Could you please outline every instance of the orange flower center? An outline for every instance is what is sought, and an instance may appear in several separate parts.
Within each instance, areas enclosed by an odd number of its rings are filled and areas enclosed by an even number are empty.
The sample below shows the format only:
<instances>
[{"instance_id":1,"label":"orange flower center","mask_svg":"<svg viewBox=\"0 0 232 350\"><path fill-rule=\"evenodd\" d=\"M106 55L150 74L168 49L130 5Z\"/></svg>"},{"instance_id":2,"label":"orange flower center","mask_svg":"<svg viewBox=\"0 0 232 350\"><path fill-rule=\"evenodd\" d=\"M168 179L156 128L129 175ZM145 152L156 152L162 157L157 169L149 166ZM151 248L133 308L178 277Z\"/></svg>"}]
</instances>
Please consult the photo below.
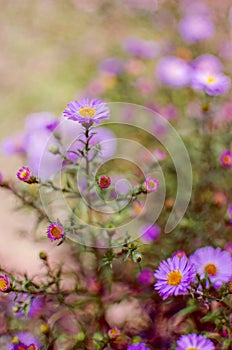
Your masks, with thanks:
<instances>
[{"instance_id":1,"label":"orange flower center","mask_svg":"<svg viewBox=\"0 0 232 350\"><path fill-rule=\"evenodd\" d=\"M176 286L180 284L182 279L182 275L179 270L174 270L170 272L169 271L167 281L169 285Z\"/></svg>"},{"instance_id":2,"label":"orange flower center","mask_svg":"<svg viewBox=\"0 0 232 350\"><path fill-rule=\"evenodd\" d=\"M186 350L198 350L198 349L194 347L195 348L191 347Z\"/></svg>"},{"instance_id":3,"label":"orange flower center","mask_svg":"<svg viewBox=\"0 0 232 350\"><path fill-rule=\"evenodd\" d=\"M53 227L51 230L51 235L56 238L59 238L61 234L61 232L59 228L57 227Z\"/></svg>"},{"instance_id":4,"label":"orange flower center","mask_svg":"<svg viewBox=\"0 0 232 350\"><path fill-rule=\"evenodd\" d=\"M83 107L79 109L79 113L82 117L86 118L90 118L94 116L96 111L95 110L94 108L89 107L85 106L87 107Z\"/></svg>"},{"instance_id":5,"label":"orange flower center","mask_svg":"<svg viewBox=\"0 0 232 350\"><path fill-rule=\"evenodd\" d=\"M217 272L217 269L215 265L210 263L211 264L207 264L205 267L205 271L209 274L207 275L215 276Z\"/></svg>"},{"instance_id":6,"label":"orange flower center","mask_svg":"<svg viewBox=\"0 0 232 350\"><path fill-rule=\"evenodd\" d=\"M23 179L26 178L28 175L28 171L27 170L23 170L20 175L22 179L23 177Z\"/></svg>"},{"instance_id":7,"label":"orange flower center","mask_svg":"<svg viewBox=\"0 0 232 350\"><path fill-rule=\"evenodd\" d=\"M231 157L227 155L226 157L225 155L223 159L224 163L229 164L231 163Z\"/></svg>"},{"instance_id":8,"label":"orange flower center","mask_svg":"<svg viewBox=\"0 0 232 350\"><path fill-rule=\"evenodd\" d=\"M1 278L0 281L0 290L5 291L7 288L7 283L5 279L3 278Z\"/></svg>"}]
</instances>

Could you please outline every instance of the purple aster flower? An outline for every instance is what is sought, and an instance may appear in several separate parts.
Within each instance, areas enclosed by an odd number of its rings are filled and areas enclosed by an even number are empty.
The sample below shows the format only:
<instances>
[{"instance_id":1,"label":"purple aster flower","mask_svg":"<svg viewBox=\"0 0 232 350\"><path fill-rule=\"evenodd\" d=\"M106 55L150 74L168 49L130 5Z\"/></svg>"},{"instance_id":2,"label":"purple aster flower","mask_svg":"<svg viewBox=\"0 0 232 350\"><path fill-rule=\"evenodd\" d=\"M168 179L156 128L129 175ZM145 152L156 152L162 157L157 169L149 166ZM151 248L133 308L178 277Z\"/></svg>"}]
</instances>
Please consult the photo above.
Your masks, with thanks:
<instances>
[{"instance_id":1,"label":"purple aster flower","mask_svg":"<svg viewBox=\"0 0 232 350\"><path fill-rule=\"evenodd\" d=\"M62 239L64 237L65 233L63 226L58 222L54 222L50 224L47 229L47 237L52 241L59 240L57 239Z\"/></svg>"},{"instance_id":2,"label":"purple aster flower","mask_svg":"<svg viewBox=\"0 0 232 350\"><path fill-rule=\"evenodd\" d=\"M163 58L159 61L156 69L156 73L159 79L165 84L172 87L177 88L183 87L188 85L190 83L192 70L186 61L174 56L168 56Z\"/></svg>"},{"instance_id":3,"label":"purple aster flower","mask_svg":"<svg viewBox=\"0 0 232 350\"><path fill-rule=\"evenodd\" d=\"M219 248L214 249L213 247L208 246L206 247L197 249L194 254L189 257L189 261L195 266L197 273L201 276L199 277L203 279L207 273L210 280L215 288L219 288L222 284L230 281L232 277L232 258L228 252L224 251Z\"/></svg>"},{"instance_id":4,"label":"purple aster flower","mask_svg":"<svg viewBox=\"0 0 232 350\"><path fill-rule=\"evenodd\" d=\"M126 51L131 54L140 58L146 58L151 59L156 57L160 52L160 44L154 41L149 41L143 40L135 37L131 37L126 39L123 46L125 50Z\"/></svg>"},{"instance_id":5,"label":"purple aster flower","mask_svg":"<svg viewBox=\"0 0 232 350\"><path fill-rule=\"evenodd\" d=\"M139 273L137 277L139 283L143 285L150 285L154 280L154 275L152 270L148 268L143 268L145 269L142 269Z\"/></svg>"},{"instance_id":6,"label":"purple aster flower","mask_svg":"<svg viewBox=\"0 0 232 350\"><path fill-rule=\"evenodd\" d=\"M195 42L206 39L210 38L214 33L214 26L211 20L208 16L204 16L197 14L193 14L195 15L188 15L184 18L182 20L180 23L179 28L180 33L185 40L189 42Z\"/></svg>"},{"instance_id":7,"label":"purple aster flower","mask_svg":"<svg viewBox=\"0 0 232 350\"><path fill-rule=\"evenodd\" d=\"M167 259L167 261L162 261L159 266L154 275L157 280L154 286L156 290L158 290L159 294L164 300L170 296L175 295L175 296L180 295L184 295L186 294L191 283L195 277L196 273L194 265L188 262L188 261L185 257L179 258L177 256Z\"/></svg>"},{"instance_id":8,"label":"purple aster flower","mask_svg":"<svg viewBox=\"0 0 232 350\"><path fill-rule=\"evenodd\" d=\"M147 224L143 226L140 231L141 240L146 243L151 243L156 240L157 240L160 235L161 231L160 227L158 225L154 224L154 225Z\"/></svg>"},{"instance_id":9,"label":"purple aster flower","mask_svg":"<svg viewBox=\"0 0 232 350\"><path fill-rule=\"evenodd\" d=\"M219 59L215 56L210 54L204 54L194 59L191 64L193 68L199 70L199 71L216 72L220 72L222 69L222 64Z\"/></svg>"},{"instance_id":10,"label":"purple aster flower","mask_svg":"<svg viewBox=\"0 0 232 350\"><path fill-rule=\"evenodd\" d=\"M192 88L196 90L204 91L209 95L213 96L216 95L220 95L226 92L230 87L230 78L223 74L222 73L201 71L197 71L192 77Z\"/></svg>"},{"instance_id":11,"label":"purple aster flower","mask_svg":"<svg viewBox=\"0 0 232 350\"><path fill-rule=\"evenodd\" d=\"M106 60L102 61L99 68L101 72L104 72L115 75L121 74L124 70L124 63L121 58L115 57L111 57L113 58L104 59Z\"/></svg>"},{"instance_id":12,"label":"purple aster flower","mask_svg":"<svg viewBox=\"0 0 232 350\"><path fill-rule=\"evenodd\" d=\"M127 350L149 350L149 349L146 345L145 343L135 343L137 344L132 344L127 347Z\"/></svg>"},{"instance_id":13,"label":"purple aster flower","mask_svg":"<svg viewBox=\"0 0 232 350\"><path fill-rule=\"evenodd\" d=\"M10 286L10 283L8 277L5 275L0 275L0 292L4 292L8 290Z\"/></svg>"},{"instance_id":14,"label":"purple aster flower","mask_svg":"<svg viewBox=\"0 0 232 350\"><path fill-rule=\"evenodd\" d=\"M38 339L32 334L28 332L22 332L20 333L16 333L12 340L10 344L8 344L7 350L40 350L40 347L41 345Z\"/></svg>"},{"instance_id":15,"label":"purple aster flower","mask_svg":"<svg viewBox=\"0 0 232 350\"><path fill-rule=\"evenodd\" d=\"M229 150L225 150L227 151L222 152L219 159L221 165L226 168L231 168L232 166L232 152Z\"/></svg>"},{"instance_id":16,"label":"purple aster flower","mask_svg":"<svg viewBox=\"0 0 232 350\"><path fill-rule=\"evenodd\" d=\"M215 348L214 343L213 345L212 341L201 335L193 334L189 334L187 335L182 335L178 341L177 342L177 346L176 350L214 350Z\"/></svg>"},{"instance_id":17,"label":"purple aster flower","mask_svg":"<svg viewBox=\"0 0 232 350\"><path fill-rule=\"evenodd\" d=\"M104 119L108 119L110 117L110 113L109 109L104 102L100 101L101 100L93 99L89 100L88 98L84 98L79 101L73 101L66 106L68 107L64 110L63 115L69 119L76 121L80 123L85 126L91 126L94 122L98 124L100 124L100 120Z\"/></svg>"}]
</instances>

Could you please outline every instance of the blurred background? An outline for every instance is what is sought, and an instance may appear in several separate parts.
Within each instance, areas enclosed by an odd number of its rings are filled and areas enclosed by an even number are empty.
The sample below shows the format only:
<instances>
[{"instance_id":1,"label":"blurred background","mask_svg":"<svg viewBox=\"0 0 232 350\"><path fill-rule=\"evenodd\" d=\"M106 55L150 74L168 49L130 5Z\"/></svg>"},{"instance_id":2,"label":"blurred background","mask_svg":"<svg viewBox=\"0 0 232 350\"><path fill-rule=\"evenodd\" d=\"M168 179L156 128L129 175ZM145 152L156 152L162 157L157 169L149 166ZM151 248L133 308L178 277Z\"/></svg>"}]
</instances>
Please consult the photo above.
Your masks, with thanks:
<instances>
[{"instance_id":1,"label":"blurred background","mask_svg":"<svg viewBox=\"0 0 232 350\"><path fill-rule=\"evenodd\" d=\"M157 61L164 56L173 55L189 63L199 55L207 53L218 56L223 63L223 69L227 74L231 74L231 30L232 14L230 10L231 1L195 1L183 0L178 2L170 0L41 0L28 1L0 0L0 36L1 44L0 67L0 102L1 108L0 127L0 141L23 129L25 117L36 112L48 111L60 116L68 102L78 97L88 96L101 97L108 101L124 101L145 105L167 114L167 118L174 119L178 114L178 119L174 122L180 133L191 133L191 128L186 127L186 113L197 118L199 110L198 99L188 88L177 90L164 87L157 78L155 72ZM29 232L34 219L27 213L13 213L15 199L1 190L0 202L1 212L0 257L5 264L16 266L22 270L28 269L37 270L39 262L34 252L46 247L48 243L40 243L35 248L25 232L25 228ZM206 35L206 40L188 41L180 31L179 24L181 19L192 13L199 14L203 17L211 20L214 30L212 35ZM0 168L6 177L14 178L18 168L22 165L20 158L0 155ZM231 96L229 93L226 98L229 102ZM113 63L105 60L116 59ZM20 237L17 232L22 232Z\"/></svg>"}]
</instances>

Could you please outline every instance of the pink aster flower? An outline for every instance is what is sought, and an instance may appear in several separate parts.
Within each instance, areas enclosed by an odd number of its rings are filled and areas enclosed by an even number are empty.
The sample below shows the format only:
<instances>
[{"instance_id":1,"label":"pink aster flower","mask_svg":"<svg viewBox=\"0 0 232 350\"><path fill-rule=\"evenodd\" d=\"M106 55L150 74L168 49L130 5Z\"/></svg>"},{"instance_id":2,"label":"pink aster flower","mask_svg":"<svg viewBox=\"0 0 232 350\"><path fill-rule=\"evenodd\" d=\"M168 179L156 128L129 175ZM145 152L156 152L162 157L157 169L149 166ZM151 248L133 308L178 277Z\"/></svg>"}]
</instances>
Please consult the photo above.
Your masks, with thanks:
<instances>
[{"instance_id":1,"label":"pink aster flower","mask_svg":"<svg viewBox=\"0 0 232 350\"><path fill-rule=\"evenodd\" d=\"M98 180L98 184L100 188L104 189L109 188L111 184L111 180L109 176L106 176L105 175L101 176Z\"/></svg>"},{"instance_id":2,"label":"pink aster flower","mask_svg":"<svg viewBox=\"0 0 232 350\"><path fill-rule=\"evenodd\" d=\"M223 74L219 72L205 71L196 71L192 76L192 88L196 90L205 91L208 95L212 96L216 95L220 95L226 92L227 92L230 87L230 78Z\"/></svg>"},{"instance_id":3,"label":"pink aster flower","mask_svg":"<svg viewBox=\"0 0 232 350\"><path fill-rule=\"evenodd\" d=\"M149 192L156 192L158 189L159 185L159 181L155 179L151 176L148 176L145 181L144 184L145 189Z\"/></svg>"},{"instance_id":4,"label":"pink aster flower","mask_svg":"<svg viewBox=\"0 0 232 350\"><path fill-rule=\"evenodd\" d=\"M28 183L35 183L36 181L35 177L34 176L28 167L23 166L23 167L20 168L17 173L17 177L20 181Z\"/></svg>"},{"instance_id":5,"label":"pink aster flower","mask_svg":"<svg viewBox=\"0 0 232 350\"><path fill-rule=\"evenodd\" d=\"M8 290L9 289L10 283L8 277L4 275L1 275L0 278L0 292L4 292Z\"/></svg>"},{"instance_id":6,"label":"pink aster flower","mask_svg":"<svg viewBox=\"0 0 232 350\"><path fill-rule=\"evenodd\" d=\"M52 241L59 240L57 239L62 239L64 237L65 233L63 226L58 222L54 222L50 224L47 229L47 237Z\"/></svg>"},{"instance_id":7,"label":"pink aster flower","mask_svg":"<svg viewBox=\"0 0 232 350\"><path fill-rule=\"evenodd\" d=\"M80 123L85 126L91 126L94 122L98 124L100 124L100 120L105 119L109 119L110 115L110 113L109 109L104 102L100 101L101 100L93 99L89 100L88 98L84 98L79 101L73 101L66 106L68 107L64 110L63 115L69 119L76 121Z\"/></svg>"},{"instance_id":8,"label":"pink aster flower","mask_svg":"<svg viewBox=\"0 0 232 350\"><path fill-rule=\"evenodd\" d=\"M178 258L177 256L167 259L167 261L162 261L159 266L154 275L157 281L154 286L156 290L158 290L159 295L162 296L163 300L164 300L170 296L175 295L175 296L179 295L183 295L187 294L190 284L194 280L196 273L195 268L193 264L189 263L186 257Z\"/></svg>"},{"instance_id":9,"label":"pink aster flower","mask_svg":"<svg viewBox=\"0 0 232 350\"><path fill-rule=\"evenodd\" d=\"M197 249L194 254L189 257L189 261L195 266L197 272L202 280L207 274L210 280L215 288L219 288L222 284L230 281L232 276L232 258L228 252L224 251L219 248L214 249L213 247L209 246Z\"/></svg>"},{"instance_id":10,"label":"pink aster flower","mask_svg":"<svg viewBox=\"0 0 232 350\"><path fill-rule=\"evenodd\" d=\"M225 150L227 151L222 152L219 159L221 165L226 168L231 168L232 166L232 152L229 150Z\"/></svg>"},{"instance_id":11,"label":"pink aster flower","mask_svg":"<svg viewBox=\"0 0 232 350\"><path fill-rule=\"evenodd\" d=\"M109 338L114 340L118 338L119 337L121 333L119 329L117 327L113 327L109 329L108 334Z\"/></svg>"},{"instance_id":12,"label":"pink aster flower","mask_svg":"<svg viewBox=\"0 0 232 350\"><path fill-rule=\"evenodd\" d=\"M176 350L214 350L215 348L214 343L213 345L212 341L201 335L193 334L189 334L187 335L182 335L178 341L177 342L177 346Z\"/></svg>"}]
</instances>

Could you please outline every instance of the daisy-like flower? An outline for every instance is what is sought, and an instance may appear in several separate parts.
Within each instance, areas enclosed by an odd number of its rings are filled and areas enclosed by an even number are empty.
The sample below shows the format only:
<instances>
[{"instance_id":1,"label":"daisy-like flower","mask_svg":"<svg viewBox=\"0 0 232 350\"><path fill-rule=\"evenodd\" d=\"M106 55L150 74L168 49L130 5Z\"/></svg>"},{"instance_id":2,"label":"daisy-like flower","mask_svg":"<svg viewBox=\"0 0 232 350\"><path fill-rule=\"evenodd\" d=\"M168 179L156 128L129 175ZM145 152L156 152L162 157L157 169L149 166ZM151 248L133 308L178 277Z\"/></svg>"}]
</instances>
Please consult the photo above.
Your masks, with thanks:
<instances>
[{"instance_id":1,"label":"daisy-like flower","mask_svg":"<svg viewBox=\"0 0 232 350\"><path fill-rule=\"evenodd\" d=\"M148 176L145 181L144 184L145 189L149 192L156 192L158 189L159 185L159 181L155 179L151 176Z\"/></svg>"},{"instance_id":2,"label":"daisy-like flower","mask_svg":"<svg viewBox=\"0 0 232 350\"><path fill-rule=\"evenodd\" d=\"M102 176L98 179L98 184L100 188L104 189L109 188L111 184L111 180L109 176L104 175Z\"/></svg>"},{"instance_id":3,"label":"daisy-like flower","mask_svg":"<svg viewBox=\"0 0 232 350\"><path fill-rule=\"evenodd\" d=\"M156 290L158 290L159 295L162 296L163 300L167 298L172 295L184 295L186 294L191 283L195 277L196 273L195 269L193 264L189 263L186 257L180 257L175 256L175 257L170 258L166 261L162 261L159 266L154 275L157 280L154 286Z\"/></svg>"},{"instance_id":4,"label":"daisy-like flower","mask_svg":"<svg viewBox=\"0 0 232 350\"><path fill-rule=\"evenodd\" d=\"M69 119L80 122L83 126L91 126L94 122L98 124L100 124L100 120L105 119L109 119L110 115L110 113L109 109L104 102L101 101L97 99L93 99L89 100L88 98L84 98L79 101L73 101L66 106L68 107L64 110L63 115Z\"/></svg>"},{"instance_id":5,"label":"daisy-like flower","mask_svg":"<svg viewBox=\"0 0 232 350\"><path fill-rule=\"evenodd\" d=\"M203 279L207 273L210 280L215 288L219 288L223 283L227 283L231 279L232 275L232 258L228 252L224 251L219 248L214 249L213 247L209 246L197 249L194 254L189 257L189 261L195 266L197 273L201 276L199 277Z\"/></svg>"},{"instance_id":6,"label":"daisy-like flower","mask_svg":"<svg viewBox=\"0 0 232 350\"><path fill-rule=\"evenodd\" d=\"M182 335L178 341L177 342L177 346L176 350L214 350L215 348L214 343L213 345L212 341L201 335L193 334L189 334L187 335Z\"/></svg>"},{"instance_id":7,"label":"daisy-like flower","mask_svg":"<svg viewBox=\"0 0 232 350\"><path fill-rule=\"evenodd\" d=\"M31 184L31 183L35 183L37 182L35 177L32 173L28 167L23 166L23 167L20 168L17 173L17 177L20 181L25 182Z\"/></svg>"},{"instance_id":8,"label":"daisy-like flower","mask_svg":"<svg viewBox=\"0 0 232 350\"><path fill-rule=\"evenodd\" d=\"M230 87L230 78L223 74L219 72L201 71L197 71L192 77L192 88L196 90L204 91L209 95L213 96L216 95L220 95L226 92Z\"/></svg>"},{"instance_id":9,"label":"daisy-like flower","mask_svg":"<svg viewBox=\"0 0 232 350\"><path fill-rule=\"evenodd\" d=\"M135 344L132 344L127 347L127 350L149 350L149 349L146 345L145 343L139 343Z\"/></svg>"},{"instance_id":10,"label":"daisy-like flower","mask_svg":"<svg viewBox=\"0 0 232 350\"><path fill-rule=\"evenodd\" d=\"M0 278L0 292L4 292L7 291L8 287L9 289L10 283L8 277L4 275L1 275Z\"/></svg>"},{"instance_id":11,"label":"daisy-like flower","mask_svg":"<svg viewBox=\"0 0 232 350\"><path fill-rule=\"evenodd\" d=\"M52 241L58 240L63 238L65 234L65 232L63 226L58 222L54 222L50 224L47 229L47 237Z\"/></svg>"},{"instance_id":12,"label":"daisy-like flower","mask_svg":"<svg viewBox=\"0 0 232 350\"><path fill-rule=\"evenodd\" d=\"M227 151L222 152L219 159L221 165L226 168L231 168L232 166L232 152L229 150L225 150Z\"/></svg>"}]
</instances>

